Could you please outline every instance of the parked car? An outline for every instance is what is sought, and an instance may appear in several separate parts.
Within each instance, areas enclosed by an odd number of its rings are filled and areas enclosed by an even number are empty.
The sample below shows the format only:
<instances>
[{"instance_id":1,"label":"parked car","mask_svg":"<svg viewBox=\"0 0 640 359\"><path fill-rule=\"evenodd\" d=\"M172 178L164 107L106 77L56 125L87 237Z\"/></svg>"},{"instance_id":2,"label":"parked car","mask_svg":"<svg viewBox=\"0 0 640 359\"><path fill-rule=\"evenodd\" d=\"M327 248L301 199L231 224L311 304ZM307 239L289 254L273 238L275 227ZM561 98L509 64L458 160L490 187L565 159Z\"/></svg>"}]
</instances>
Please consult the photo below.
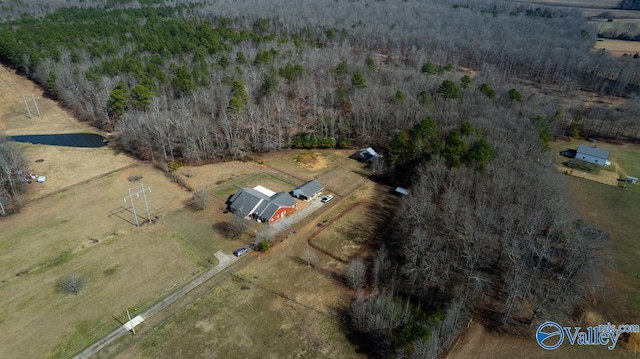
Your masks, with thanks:
<instances>
[{"instance_id":1,"label":"parked car","mask_svg":"<svg viewBox=\"0 0 640 359\"><path fill-rule=\"evenodd\" d=\"M240 248L233 252L233 254L237 257L239 257L247 253L248 251L248 249L246 248Z\"/></svg>"},{"instance_id":2,"label":"parked car","mask_svg":"<svg viewBox=\"0 0 640 359\"><path fill-rule=\"evenodd\" d=\"M324 196L321 200L322 203L326 203L333 199L333 196L329 194L329 195Z\"/></svg>"},{"instance_id":3,"label":"parked car","mask_svg":"<svg viewBox=\"0 0 640 359\"><path fill-rule=\"evenodd\" d=\"M560 154L561 155L568 158L575 158L576 156L576 152L578 151L571 149L566 149L568 150L561 151Z\"/></svg>"}]
</instances>

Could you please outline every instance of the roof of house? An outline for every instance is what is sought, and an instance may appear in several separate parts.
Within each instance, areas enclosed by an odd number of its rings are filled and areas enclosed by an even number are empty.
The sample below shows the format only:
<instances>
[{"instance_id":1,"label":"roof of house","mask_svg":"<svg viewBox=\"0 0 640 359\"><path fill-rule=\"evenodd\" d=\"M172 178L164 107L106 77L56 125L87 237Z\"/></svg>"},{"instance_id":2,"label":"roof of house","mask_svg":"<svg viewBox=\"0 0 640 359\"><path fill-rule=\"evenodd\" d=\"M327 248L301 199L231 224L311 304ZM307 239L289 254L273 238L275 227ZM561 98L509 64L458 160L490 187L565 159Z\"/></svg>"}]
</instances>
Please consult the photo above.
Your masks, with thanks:
<instances>
[{"instance_id":1,"label":"roof of house","mask_svg":"<svg viewBox=\"0 0 640 359\"><path fill-rule=\"evenodd\" d=\"M604 159L608 159L610 151L608 150L603 149L582 144L580 144L578 148L577 153L579 153L590 156Z\"/></svg>"},{"instance_id":2,"label":"roof of house","mask_svg":"<svg viewBox=\"0 0 640 359\"><path fill-rule=\"evenodd\" d=\"M358 150L355 154L355 156L366 162L373 161L374 159L382 157L381 155L376 152L373 148L369 147Z\"/></svg>"},{"instance_id":3,"label":"roof of house","mask_svg":"<svg viewBox=\"0 0 640 359\"><path fill-rule=\"evenodd\" d=\"M274 192L260 185L256 186L253 189L270 197L276 194L276 192Z\"/></svg>"},{"instance_id":4,"label":"roof of house","mask_svg":"<svg viewBox=\"0 0 640 359\"><path fill-rule=\"evenodd\" d=\"M324 186L318 181L314 179L314 180L309 181L304 183L295 189L294 188L294 193L299 193L305 196L305 197L309 197L324 189Z\"/></svg>"},{"instance_id":5,"label":"roof of house","mask_svg":"<svg viewBox=\"0 0 640 359\"><path fill-rule=\"evenodd\" d=\"M235 212L241 213L245 215L254 214L262 218L271 218L280 207L291 207L296 205L295 199L285 192L276 193L266 190L274 195L270 196L254 188L240 188L230 199L231 205L228 207Z\"/></svg>"}]
</instances>

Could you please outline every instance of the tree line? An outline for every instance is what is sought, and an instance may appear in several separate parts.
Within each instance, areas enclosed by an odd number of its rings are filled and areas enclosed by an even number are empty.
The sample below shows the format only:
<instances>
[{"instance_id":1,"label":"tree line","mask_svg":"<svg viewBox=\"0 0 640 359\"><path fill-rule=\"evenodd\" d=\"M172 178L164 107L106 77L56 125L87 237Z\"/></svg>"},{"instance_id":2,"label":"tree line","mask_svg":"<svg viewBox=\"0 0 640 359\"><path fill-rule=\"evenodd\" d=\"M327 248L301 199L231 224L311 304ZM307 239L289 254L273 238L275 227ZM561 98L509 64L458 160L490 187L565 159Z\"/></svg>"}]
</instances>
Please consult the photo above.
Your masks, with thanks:
<instances>
[{"instance_id":1,"label":"tree line","mask_svg":"<svg viewBox=\"0 0 640 359\"><path fill-rule=\"evenodd\" d=\"M28 172L28 162L21 149L14 143L9 141L5 138L0 136L0 216L17 211L23 204L21 195L24 194L27 181L32 180L27 178Z\"/></svg>"},{"instance_id":2,"label":"tree line","mask_svg":"<svg viewBox=\"0 0 640 359\"><path fill-rule=\"evenodd\" d=\"M77 116L115 134L117 143L125 150L145 159L177 158L187 161L210 161L225 157L242 157L253 151L267 151L301 144L298 133L309 133L311 138L323 139L322 145L371 143L384 146L395 137L395 129L407 129L430 114L434 96L440 92L433 87L462 66L480 70L476 85L490 97L504 96L513 75L570 89L582 88L620 95L640 84L636 63L588 52L595 39L594 29L576 12L523 7L507 3L460 2L454 5L443 1L413 2L313 2L291 6L277 2L220 2L215 4L191 2L170 6L123 1L106 3L104 7L88 7L80 3L14 19L0 24L0 58L43 85L48 92L74 111ZM626 112L616 114L622 121L608 121L608 112L584 122L587 129L621 137L638 137L638 129ZM591 123L601 120L608 124L591 128Z\"/></svg>"}]
</instances>

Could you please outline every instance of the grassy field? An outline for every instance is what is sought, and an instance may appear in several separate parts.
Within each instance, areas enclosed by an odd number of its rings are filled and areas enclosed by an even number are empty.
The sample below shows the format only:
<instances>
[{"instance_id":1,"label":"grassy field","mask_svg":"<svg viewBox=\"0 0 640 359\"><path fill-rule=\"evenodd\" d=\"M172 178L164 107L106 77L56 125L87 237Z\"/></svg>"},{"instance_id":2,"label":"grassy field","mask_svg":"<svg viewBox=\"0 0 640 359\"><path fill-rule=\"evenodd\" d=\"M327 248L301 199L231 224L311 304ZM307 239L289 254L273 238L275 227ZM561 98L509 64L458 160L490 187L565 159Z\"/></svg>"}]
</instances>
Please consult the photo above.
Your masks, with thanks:
<instances>
[{"instance_id":1,"label":"grassy field","mask_svg":"<svg viewBox=\"0 0 640 359\"><path fill-rule=\"evenodd\" d=\"M361 248L365 244L374 236L379 224L373 218L376 214L375 210L365 203L358 203L357 205L347 208L333 220L324 224L320 232L312 239L314 244L345 262L351 260Z\"/></svg>"},{"instance_id":2,"label":"grassy field","mask_svg":"<svg viewBox=\"0 0 640 359\"><path fill-rule=\"evenodd\" d=\"M323 212L296 225L295 234L289 235L266 253L254 252L248 255L251 261L224 278L220 285L198 297L194 303L154 329L140 333L127 348L118 354L117 358L191 358L195 357L216 358L275 358L292 357L315 358L358 358L362 357L348 340L342 327L342 314L349 304L352 293L342 283L343 263L316 251L319 260L315 268L308 266L303 259L307 251L315 251L307 244L307 238L319 228L316 224L336 218L348 207L346 203L333 202L322 208ZM370 181L352 194L357 200L388 195L388 191L379 189L377 184ZM358 204L344 219L341 225L366 216L369 208Z\"/></svg>"},{"instance_id":3,"label":"grassy field","mask_svg":"<svg viewBox=\"0 0 640 359\"><path fill-rule=\"evenodd\" d=\"M601 308L608 320L629 323L640 323L640 282L638 278L640 271L637 264L640 257L640 235L636 224L640 214L640 194L619 188L571 178L569 183L575 200L577 212L591 224L611 234L611 247L613 251L614 267L611 276L612 284L618 291L614 305L607 304Z\"/></svg>"},{"instance_id":4,"label":"grassy field","mask_svg":"<svg viewBox=\"0 0 640 359\"><path fill-rule=\"evenodd\" d=\"M67 357L119 325L112 317L121 313L124 309L144 306L165 290L187 279L197 266L178 238L161 225L154 224L136 228L130 206L123 206L122 198L130 185L126 171L99 178L33 202L21 214L0 219L0 327L0 358L47 357ZM149 198L152 215L162 215L163 211L181 201L183 191L150 166L131 169L143 175L145 183L158 192ZM76 297L57 290L58 279L73 273L86 279L86 287Z\"/></svg>"},{"instance_id":5,"label":"grassy field","mask_svg":"<svg viewBox=\"0 0 640 359\"><path fill-rule=\"evenodd\" d=\"M595 49L603 49L610 52L615 56L632 55L640 52L640 41L630 41L622 40L606 39L603 41L597 41L595 44Z\"/></svg>"},{"instance_id":6,"label":"grassy field","mask_svg":"<svg viewBox=\"0 0 640 359\"><path fill-rule=\"evenodd\" d=\"M246 265L232 270L217 287L203 293L186 310L182 310L155 329L143 330L118 354L117 358L225 358L229 357L266 358L300 357L307 358L362 358L356 348L347 338L342 325L343 315L353 294L343 283L342 275L345 264L310 247L306 240L319 228L317 223L325 223L327 233L332 230L337 240L347 244L351 239L347 226L361 226L360 220L366 220L363 233L371 234L385 209L395 204L395 199L387 188L370 181L364 183L348 194L349 201L341 201L338 197L309 218L305 219L277 240L275 246L265 253L253 252L248 255ZM358 178L352 171L360 169L360 164L350 162L349 166L332 166L328 176L345 172ZM319 259L315 267L308 266L303 259L307 251L315 252ZM364 204L353 206L353 201L364 201L377 197L379 206L375 210ZM265 158L264 163L279 163L284 167L284 161L276 158ZM366 236L359 234L358 249L366 240ZM290 156L291 170L296 168L295 156ZM201 227L201 231L215 237L209 228ZM183 222L179 216L173 222ZM230 183L221 183L222 188Z\"/></svg>"}]
</instances>

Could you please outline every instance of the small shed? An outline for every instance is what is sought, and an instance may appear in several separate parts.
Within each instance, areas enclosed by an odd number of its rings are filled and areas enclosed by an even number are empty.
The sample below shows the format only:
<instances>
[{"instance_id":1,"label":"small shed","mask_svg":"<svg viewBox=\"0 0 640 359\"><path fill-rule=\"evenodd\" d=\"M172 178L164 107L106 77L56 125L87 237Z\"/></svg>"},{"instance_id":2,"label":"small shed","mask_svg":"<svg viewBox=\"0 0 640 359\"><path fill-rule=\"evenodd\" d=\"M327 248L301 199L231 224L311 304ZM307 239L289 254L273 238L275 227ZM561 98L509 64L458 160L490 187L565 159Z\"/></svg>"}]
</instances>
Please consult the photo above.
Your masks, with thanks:
<instances>
[{"instance_id":1,"label":"small shed","mask_svg":"<svg viewBox=\"0 0 640 359\"><path fill-rule=\"evenodd\" d=\"M633 184L637 184L638 180L638 178L630 176L629 176L626 177L628 183L629 182Z\"/></svg>"},{"instance_id":2,"label":"small shed","mask_svg":"<svg viewBox=\"0 0 640 359\"><path fill-rule=\"evenodd\" d=\"M582 144L580 144L577 150L576 156L575 158L583 161L603 166L611 163L608 160L610 151L593 146L593 147Z\"/></svg>"},{"instance_id":3,"label":"small shed","mask_svg":"<svg viewBox=\"0 0 640 359\"><path fill-rule=\"evenodd\" d=\"M394 191L397 194L402 195L404 196L409 195L409 190L405 188L401 187L396 187Z\"/></svg>"},{"instance_id":4,"label":"small shed","mask_svg":"<svg viewBox=\"0 0 640 359\"><path fill-rule=\"evenodd\" d=\"M308 201L322 194L324 187L319 181L315 180L308 181L304 183L292 191L292 196L302 200Z\"/></svg>"}]
</instances>

